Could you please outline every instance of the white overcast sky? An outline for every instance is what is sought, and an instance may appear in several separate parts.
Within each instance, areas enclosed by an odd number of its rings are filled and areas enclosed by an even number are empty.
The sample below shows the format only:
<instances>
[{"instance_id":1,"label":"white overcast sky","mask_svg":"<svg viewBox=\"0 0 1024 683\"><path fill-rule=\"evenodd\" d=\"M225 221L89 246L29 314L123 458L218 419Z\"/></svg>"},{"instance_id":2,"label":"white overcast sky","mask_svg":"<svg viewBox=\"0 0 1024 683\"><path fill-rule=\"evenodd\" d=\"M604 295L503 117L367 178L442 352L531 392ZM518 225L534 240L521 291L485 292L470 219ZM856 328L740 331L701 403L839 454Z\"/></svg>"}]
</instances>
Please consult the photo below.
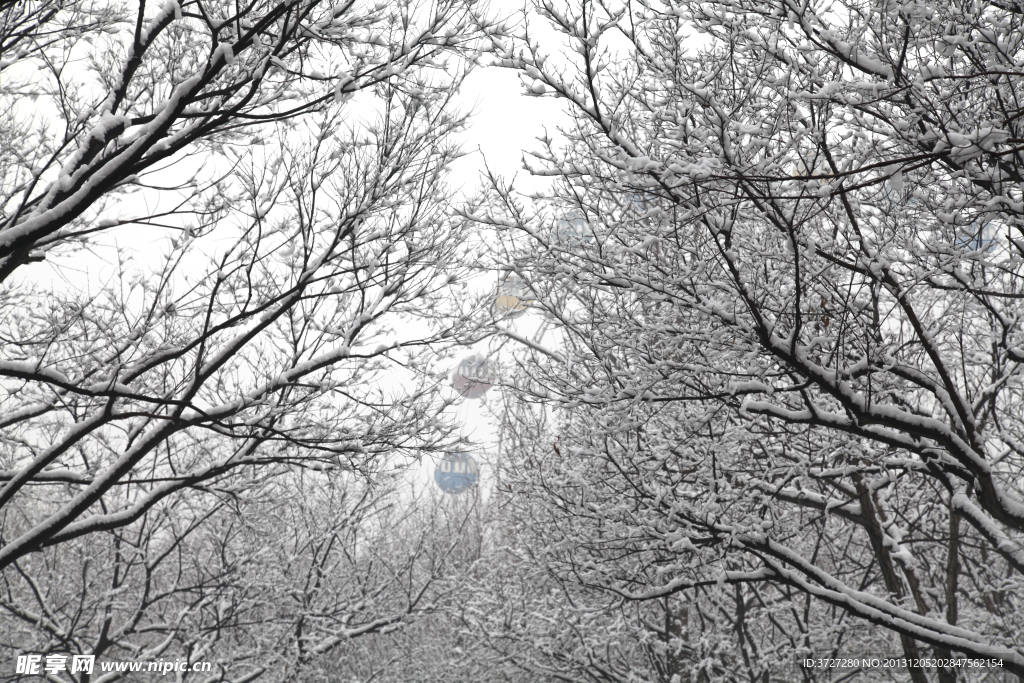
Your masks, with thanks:
<instances>
[{"instance_id":1,"label":"white overcast sky","mask_svg":"<svg viewBox=\"0 0 1024 683\"><path fill-rule=\"evenodd\" d=\"M476 176L483 170L483 155L491 169L508 178L518 173L517 187L522 181L524 188L536 188L536 180L532 184L527 173L521 170L523 151L539 148L536 139L547 131L553 136L559 124L566 120L562 102L550 97L526 97L519 77L511 70L498 67L479 67L468 76L462 88L459 99L460 108L475 112L463 137L464 150L470 153L467 158L460 160L453 181L459 184L477 182Z\"/></svg>"}]
</instances>

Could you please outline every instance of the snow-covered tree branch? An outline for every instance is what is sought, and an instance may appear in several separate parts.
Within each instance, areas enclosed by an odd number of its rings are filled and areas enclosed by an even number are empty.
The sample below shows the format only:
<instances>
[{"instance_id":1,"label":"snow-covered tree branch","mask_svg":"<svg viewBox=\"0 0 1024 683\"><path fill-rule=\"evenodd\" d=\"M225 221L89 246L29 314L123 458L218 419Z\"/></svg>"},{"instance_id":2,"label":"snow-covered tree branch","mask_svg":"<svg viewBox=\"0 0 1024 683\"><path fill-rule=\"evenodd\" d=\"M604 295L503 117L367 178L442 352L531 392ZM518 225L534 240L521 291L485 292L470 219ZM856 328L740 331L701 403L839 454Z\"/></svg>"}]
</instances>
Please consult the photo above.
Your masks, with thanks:
<instances>
[{"instance_id":1,"label":"snow-covered tree branch","mask_svg":"<svg viewBox=\"0 0 1024 683\"><path fill-rule=\"evenodd\" d=\"M565 36L561 49L538 45L529 32L497 46L502 66L518 69L533 93L566 100L575 120L528 162L535 171L559 180L550 198L526 216L505 187L473 209L479 220L506 234L521 233L508 253L564 333L563 359L524 350L522 392L559 405L570 427L537 436L564 445L539 449L537 467L555 467L547 481L523 463L519 484L580 522L585 543L561 555L564 575L629 599L650 599L733 579L785 586L892 632L909 658L926 646L987 658L997 651L1010 671L1024 672L1019 616L1024 550L1021 271L1023 260L1019 93L1024 39L1019 12L993 4L846 2L682 2L538 4L534 9ZM565 224L584 225L567 244Z\"/></svg>"},{"instance_id":2,"label":"snow-covered tree branch","mask_svg":"<svg viewBox=\"0 0 1024 683\"><path fill-rule=\"evenodd\" d=\"M29 4L5 12L4 107L2 225L3 332L0 509L4 510L0 568L45 547L137 522L172 494L188 489L237 492L230 475L276 464L371 473L450 442L432 359L459 326L446 290L459 276L459 237L444 224L450 208L439 198L448 166L458 155L449 136L463 124L449 103L468 63L465 53L485 28L470 5L328 5L305 1L268 4L167 3L160 7L86 3ZM390 384L381 381L387 369L406 366L406 376Z\"/></svg>"}]
</instances>

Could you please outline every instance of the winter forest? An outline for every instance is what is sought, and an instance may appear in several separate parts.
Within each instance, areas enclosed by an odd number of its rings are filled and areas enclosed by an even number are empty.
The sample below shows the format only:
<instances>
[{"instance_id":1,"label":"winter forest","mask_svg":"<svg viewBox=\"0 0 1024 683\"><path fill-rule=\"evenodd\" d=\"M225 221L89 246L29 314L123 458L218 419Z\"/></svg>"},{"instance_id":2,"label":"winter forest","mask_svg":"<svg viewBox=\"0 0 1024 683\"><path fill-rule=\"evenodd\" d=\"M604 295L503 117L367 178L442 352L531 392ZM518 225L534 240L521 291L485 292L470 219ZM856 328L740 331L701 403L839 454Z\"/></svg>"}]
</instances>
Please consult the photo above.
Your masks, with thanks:
<instances>
[{"instance_id":1,"label":"winter forest","mask_svg":"<svg viewBox=\"0 0 1024 683\"><path fill-rule=\"evenodd\" d=\"M778 683L1024 681L1024 2L1013 0L0 0L0 681L263 683ZM468 141L489 117L462 95L473 78L553 114L517 152L511 172Z\"/></svg>"}]
</instances>

